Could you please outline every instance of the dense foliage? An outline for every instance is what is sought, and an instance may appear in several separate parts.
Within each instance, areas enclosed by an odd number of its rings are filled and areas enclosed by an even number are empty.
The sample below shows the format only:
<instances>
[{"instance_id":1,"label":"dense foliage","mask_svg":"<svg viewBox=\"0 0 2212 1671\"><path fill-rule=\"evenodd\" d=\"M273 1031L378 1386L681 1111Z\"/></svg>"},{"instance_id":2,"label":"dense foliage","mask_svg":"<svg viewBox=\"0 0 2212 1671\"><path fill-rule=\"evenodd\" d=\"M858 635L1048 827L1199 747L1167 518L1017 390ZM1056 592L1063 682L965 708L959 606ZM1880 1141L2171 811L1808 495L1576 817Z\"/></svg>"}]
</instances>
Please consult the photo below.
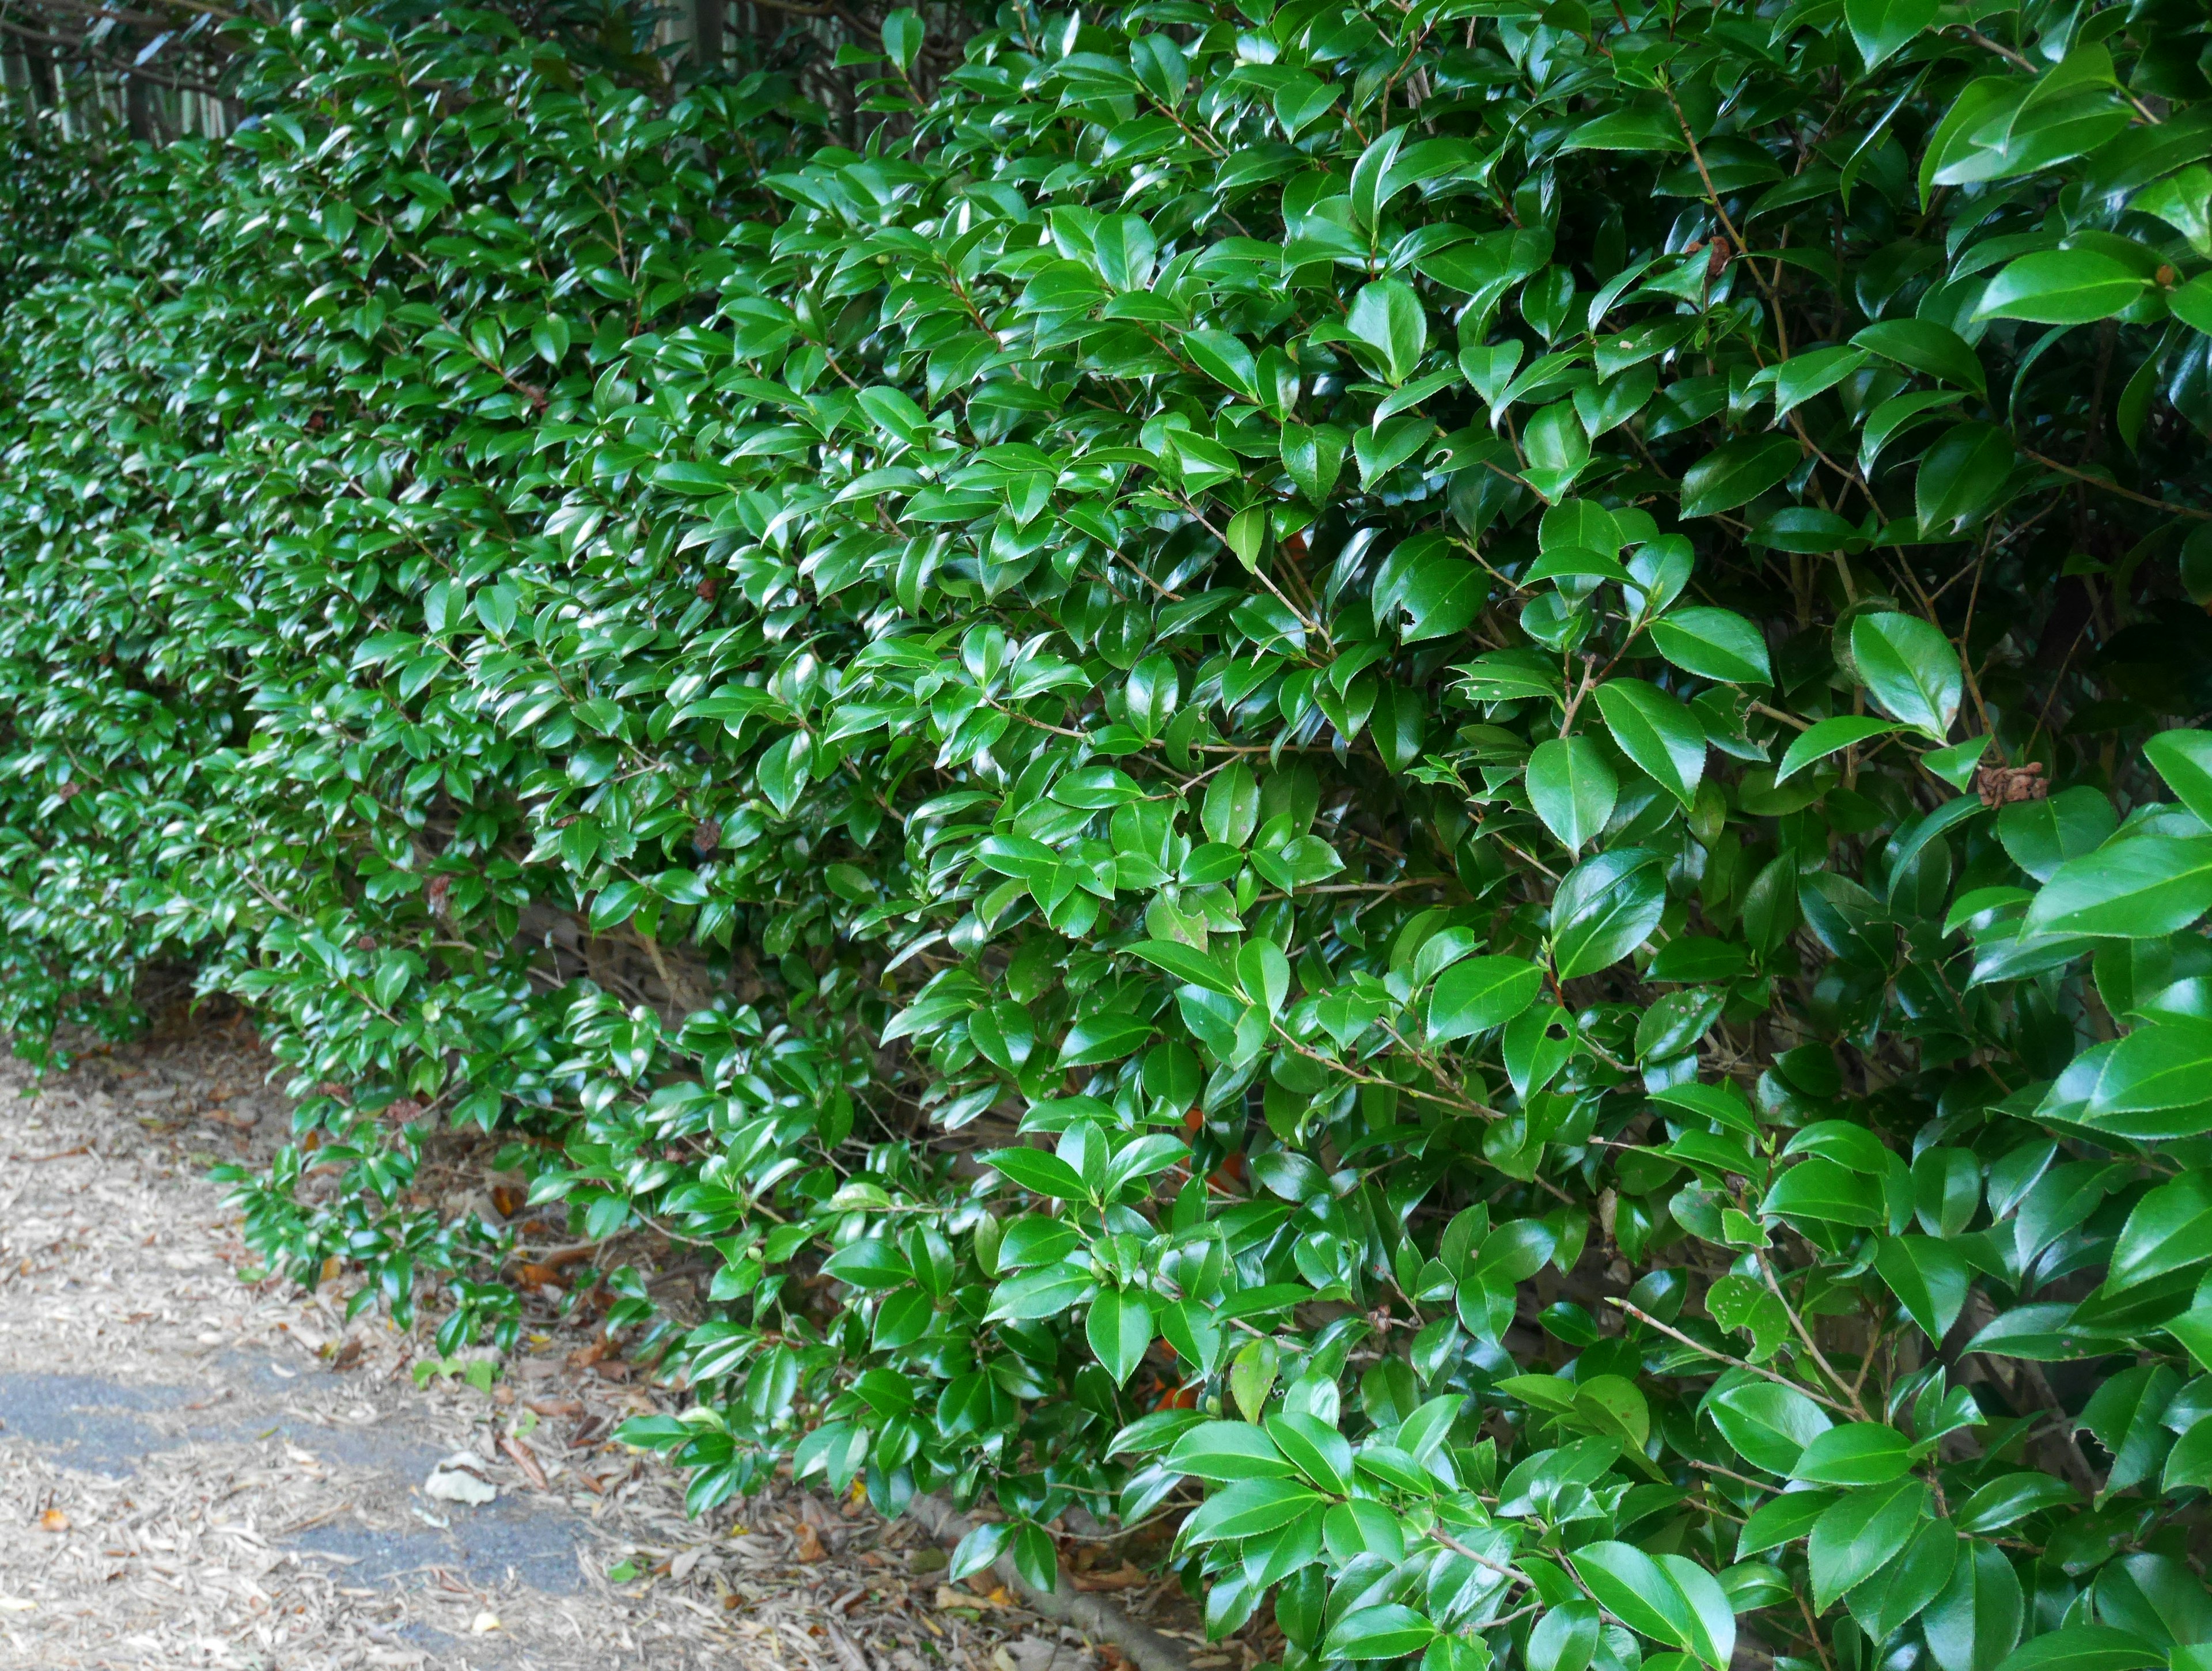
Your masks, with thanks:
<instances>
[{"instance_id":1,"label":"dense foliage","mask_svg":"<svg viewBox=\"0 0 2212 1671\"><path fill-rule=\"evenodd\" d=\"M806 150L806 112L770 82L697 89L665 111L473 13L406 27L313 5L252 43L256 120L230 144L138 153L0 328L0 692L5 1023L44 1060L58 1020L124 1017L135 969L180 955L256 1010L296 1082L301 1142L241 1191L257 1243L303 1276L338 1255L402 1316L434 1287L446 1342L514 1339L516 1208L444 1219L412 1185L433 1125L495 1131L539 1210L599 1246L609 1331L696 1396L684 1416L632 1425L715 1504L781 1459L890 1508L937 1488L1004 1511L962 1554L1048 1576L1062 1510L1181 1520L1175 1556L1224 1633L1271 1601L1285 1665L1427 1656L1430 1671L1718 1671L1745 1628L1794 1665L1832 1671L2197 1666L2212 1614L2197 1570L2212 1472L2212 114L2204 18L2187 6L1644 3L1153 0L1094 18L1009 8L925 106L909 83L920 26L888 21L871 148ZM671 1310L635 1263L672 1241L712 1253L704 1298Z\"/></svg>"}]
</instances>

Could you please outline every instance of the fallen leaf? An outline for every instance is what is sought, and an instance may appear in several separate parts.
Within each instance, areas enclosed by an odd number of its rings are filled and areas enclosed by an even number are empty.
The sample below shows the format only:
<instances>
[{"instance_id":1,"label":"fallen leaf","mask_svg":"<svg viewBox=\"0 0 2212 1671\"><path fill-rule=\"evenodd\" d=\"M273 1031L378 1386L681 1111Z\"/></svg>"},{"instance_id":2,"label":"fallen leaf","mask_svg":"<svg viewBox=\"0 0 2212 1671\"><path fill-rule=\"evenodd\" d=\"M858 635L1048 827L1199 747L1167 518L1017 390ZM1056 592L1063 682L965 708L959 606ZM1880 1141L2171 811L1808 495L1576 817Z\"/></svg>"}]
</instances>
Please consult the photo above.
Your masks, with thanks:
<instances>
[{"instance_id":1,"label":"fallen leaf","mask_svg":"<svg viewBox=\"0 0 2212 1671\"><path fill-rule=\"evenodd\" d=\"M935 1605L940 1610L963 1608L986 1610L1021 1611L1002 1586L988 1595L981 1595L941 1584L936 1592Z\"/></svg>"},{"instance_id":2,"label":"fallen leaf","mask_svg":"<svg viewBox=\"0 0 2212 1671\"><path fill-rule=\"evenodd\" d=\"M432 1470L422 1488L427 1497L477 1507L494 1501L499 1490L487 1477L488 1464L472 1453L465 1451L450 1455Z\"/></svg>"},{"instance_id":3,"label":"fallen leaf","mask_svg":"<svg viewBox=\"0 0 2212 1671\"><path fill-rule=\"evenodd\" d=\"M515 1463L534 1489L543 1492L550 1489L550 1483L534 1453L527 1444L518 1438L510 1437L501 1439L501 1447Z\"/></svg>"},{"instance_id":4,"label":"fallen leaf","mask_svg":"<svg viewBox=\"0 0 2212 1671\"><path fill-rule=\"evenodd\" d=\"M1123 1589L1146 1583L1148 1576L1142 1569L1125 1562L1120 1568L1109 1571L1075 1574L1072 1582L1077 1589L1090 1591Z\"/></svg>"}]
</instances>

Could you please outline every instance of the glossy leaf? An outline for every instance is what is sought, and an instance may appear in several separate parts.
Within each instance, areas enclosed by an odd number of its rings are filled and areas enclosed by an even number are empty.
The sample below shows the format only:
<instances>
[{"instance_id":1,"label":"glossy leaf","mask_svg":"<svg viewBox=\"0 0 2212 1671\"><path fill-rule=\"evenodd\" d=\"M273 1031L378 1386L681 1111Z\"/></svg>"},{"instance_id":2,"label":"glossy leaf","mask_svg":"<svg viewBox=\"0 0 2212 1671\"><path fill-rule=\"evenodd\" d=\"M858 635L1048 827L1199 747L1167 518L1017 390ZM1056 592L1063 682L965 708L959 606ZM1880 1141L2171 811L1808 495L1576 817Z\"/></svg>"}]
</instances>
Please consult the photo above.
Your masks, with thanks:
<instances>
[{"instance_id":1,"label":"glossy leaf","mask_svg":"<svg viewBox=\"0 0 2212 1671\"><path fill-rule=\"evenodd\" d=\"M1591 842L1610 818L1620 793L1617 776L1595 744L1584 736L1545 741L1530 757L1526 778L1531 801L1546 826L1571 854Z\"/></svg>"},{"instance_id":2,"label":"glossy leaf","mask_svg":"<svg viewBox=\"0 0 2212 1671\"><path fill-rule=\"evenodd\" d=\"M1682 703L1648 682L1621 678L1598 686L1595 694L1598 707L1613 738L1630 759L1686 808L1692 801L1704 775L1707 745L1702 726Z\"/></svg>"}]
</instances>

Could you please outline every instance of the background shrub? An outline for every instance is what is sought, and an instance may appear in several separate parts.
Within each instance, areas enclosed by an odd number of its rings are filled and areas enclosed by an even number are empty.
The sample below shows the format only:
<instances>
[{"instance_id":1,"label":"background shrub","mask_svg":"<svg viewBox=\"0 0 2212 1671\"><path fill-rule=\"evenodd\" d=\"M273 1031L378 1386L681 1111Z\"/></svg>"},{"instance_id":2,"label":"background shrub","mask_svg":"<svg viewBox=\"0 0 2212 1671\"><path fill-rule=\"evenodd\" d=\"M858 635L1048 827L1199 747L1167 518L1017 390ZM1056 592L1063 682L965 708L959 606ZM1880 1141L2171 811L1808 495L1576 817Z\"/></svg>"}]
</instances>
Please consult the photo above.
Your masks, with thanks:
<instances>
[{"instance_id":1,"label":"background shrub","mask_svg":"<svg viewBox=\"0 0 2212 1671\"><path fill-rule=\"evenodd\" d=\"M2183 1666L2212 1632L2197 1564L2212 1457L2212 1199L2202 1140L2212 1129L2212 751L2205 441L2212 216L2203 16L2181 6L1961 9L1881 0L1755 8L1156 1L1091 17L1008 9L927 101L912 85L920 24L890 18L866 149L808 148L806 109L766 78L656 105L471 12L408 27L313 6L254 39L246 133L143 155L1 325L7 1024L46 1058L59 1018L116 1015L138 962L182 951L261 1015L303 1101L300 1145L240 1189L257 1245L302 1275L339 1255L402 1316L434 1284L446 1344L517 1328L501 1214L443 1221L410 1185L430 1126L477 1125L602 1253L616 1332L698 1401L627 1434L671 1452L708 1506L781 1459L894 1510L922 1489L1000 1505L956 1571L1006 1551L1046 1579L1063 1510L1182 1519L1175 1553L1218 1633L1272 1601L1285 1663L1425 1657L1428 1671L1727 1667L1739 1632L1822 1671ZM674 1242L713 1254L704 1316L665 1309L629 1260Z\"/></svg>"}]
</instances>

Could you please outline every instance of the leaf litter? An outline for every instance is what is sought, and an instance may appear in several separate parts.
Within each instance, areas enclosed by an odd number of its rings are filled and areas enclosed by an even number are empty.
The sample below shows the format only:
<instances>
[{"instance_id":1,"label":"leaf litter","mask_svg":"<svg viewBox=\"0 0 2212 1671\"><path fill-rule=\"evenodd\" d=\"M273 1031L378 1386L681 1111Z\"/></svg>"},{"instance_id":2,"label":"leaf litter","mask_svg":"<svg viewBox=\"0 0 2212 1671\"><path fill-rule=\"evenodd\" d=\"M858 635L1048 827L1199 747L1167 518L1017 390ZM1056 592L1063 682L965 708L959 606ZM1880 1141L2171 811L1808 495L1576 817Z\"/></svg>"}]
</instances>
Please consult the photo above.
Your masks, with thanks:
<instances>
[{"instance_id":1,"label":"leaf litter","mask_svg":"<svg viewBox=\"0 0 2212 1671\"><path fill-rule=\"evenodd\" d=\"M20 1063L0 1066L0 1665L326 1671L351 1668L760 1667L775 1671L1128 1671L1119 1652L1027 1613L987 1571L958 1586L945 1581L945 1558L919 1525L793 1488L788 1481L691 1521L675 1475L608 1437L627 1415L682 1407L681 1393L634 1379L548 1309L486 1395L458 1376L416 1373L438 1358L428 1333L343 1316L347 1277L308 1295L279 1279L255 1281L237 1217L204 1173L216 1160L263 1161L289 1129L289 1103L266 1085L274 1066L244 1025L179 1024L174 1018L145 1045L86 1048L74 1069L39 1086ZM1183 1597L1102 1545L1072 1549L1074 1579L1190 1644L1200 1671L1252 1667L1257 1655L1243 1641L1206 1649ZM473 1188L482 1162L457 1152L443 1182Z\"/></svg>"}]
</instances>

